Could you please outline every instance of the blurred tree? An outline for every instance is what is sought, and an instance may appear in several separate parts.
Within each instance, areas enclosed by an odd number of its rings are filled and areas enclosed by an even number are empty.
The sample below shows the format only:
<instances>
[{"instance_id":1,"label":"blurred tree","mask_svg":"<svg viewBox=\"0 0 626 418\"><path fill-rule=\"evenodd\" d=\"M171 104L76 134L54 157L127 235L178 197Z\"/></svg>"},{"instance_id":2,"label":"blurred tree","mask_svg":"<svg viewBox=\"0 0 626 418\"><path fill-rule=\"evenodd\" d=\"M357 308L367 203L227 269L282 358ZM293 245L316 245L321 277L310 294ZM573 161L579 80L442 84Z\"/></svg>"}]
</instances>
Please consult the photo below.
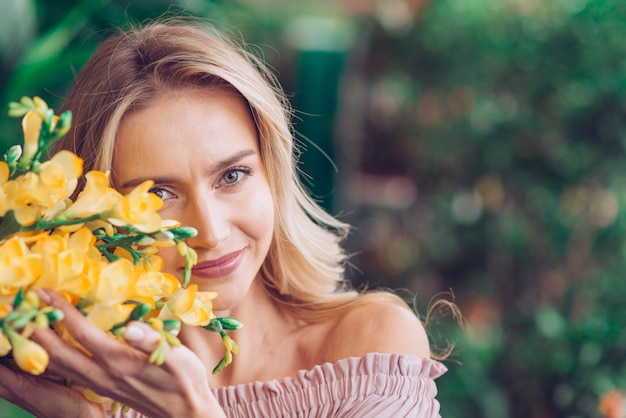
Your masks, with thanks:
<instances>
[{"instance_id":1,"label":"blurred tree","mask_svg":"<svg viewBox=\"0 0 626 418\"><path fill-rule=\"evenodd\" d=\"M365 282L380 276L380 283L422 292L427 288L455 291L470 328L457 339L462 366L453 368L440 382L442 414L447 417L597 417L597 400L603 391L624 385L625 362L621 359L626 343L621 331L625 324L623 303L626 293L623 233L626 225L624 150L626 134L626 6L619 0L541 1L441 0L430 2L374 1L368 25L369 36L365 76L369 87L360 155L361 179L373 187L400 178L415 186L413 204L399 209L393 204L357 199L353 224L359 226L353 239L355 250L363 243L371 244L354 262L363 269Z\"/></svg>"}]
</instances>

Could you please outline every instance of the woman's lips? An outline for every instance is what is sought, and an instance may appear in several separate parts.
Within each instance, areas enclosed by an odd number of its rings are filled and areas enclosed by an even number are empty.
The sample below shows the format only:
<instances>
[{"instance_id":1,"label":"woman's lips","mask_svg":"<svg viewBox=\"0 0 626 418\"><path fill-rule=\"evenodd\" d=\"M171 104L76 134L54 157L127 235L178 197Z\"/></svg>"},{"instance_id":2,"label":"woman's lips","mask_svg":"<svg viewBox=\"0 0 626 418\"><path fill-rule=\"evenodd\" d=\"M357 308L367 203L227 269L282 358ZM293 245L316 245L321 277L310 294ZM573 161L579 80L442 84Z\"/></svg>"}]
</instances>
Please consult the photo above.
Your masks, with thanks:
<instances>
[{"instance_id":1,"label":"woman's lips","mask_svg":"<svg viewBox=\"0 0 626 418\"><path fill-rule=\"evenodd\" d=\"M214 260L200 262L192 268L192 275L196 277L210 279L223 277L231 273L239 267L243 258L245 252L245 248Z\"/></svg>"}]
</instances>

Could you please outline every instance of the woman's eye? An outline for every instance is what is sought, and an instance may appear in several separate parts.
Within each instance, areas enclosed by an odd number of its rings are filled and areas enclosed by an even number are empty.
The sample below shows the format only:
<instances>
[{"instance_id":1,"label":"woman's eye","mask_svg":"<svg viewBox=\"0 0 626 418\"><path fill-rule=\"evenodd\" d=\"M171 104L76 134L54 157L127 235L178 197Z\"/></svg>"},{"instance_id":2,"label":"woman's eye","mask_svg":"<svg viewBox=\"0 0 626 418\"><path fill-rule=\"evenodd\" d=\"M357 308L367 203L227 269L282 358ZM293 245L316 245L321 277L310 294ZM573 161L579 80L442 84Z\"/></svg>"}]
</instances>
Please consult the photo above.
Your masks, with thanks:
<instances>
[{"instance_id":1,"label":"woman's eye","mask_svg":"<svg viewBox=\"0 0 626 418\"><path fill-rule=\"evenodd\" d=\"M160 187L154 187L148 191L155 194L161 199L164 200L170 199L174 197L174 194L170 192L164 188Z\"/></svg>"},{"instance_id":2,"label":"woman's eye","mask_svg":"<svg viewBox=\"0 0 626 418\"><path fill-rule=\"evenodd\" d=\"M243 180L243 176L250 174L250 170L249 169L238 167L240 168L234 168L229 170L222 175L222 180L224 184L228 186L236 184Z\"/></svg>"}]
</instances>

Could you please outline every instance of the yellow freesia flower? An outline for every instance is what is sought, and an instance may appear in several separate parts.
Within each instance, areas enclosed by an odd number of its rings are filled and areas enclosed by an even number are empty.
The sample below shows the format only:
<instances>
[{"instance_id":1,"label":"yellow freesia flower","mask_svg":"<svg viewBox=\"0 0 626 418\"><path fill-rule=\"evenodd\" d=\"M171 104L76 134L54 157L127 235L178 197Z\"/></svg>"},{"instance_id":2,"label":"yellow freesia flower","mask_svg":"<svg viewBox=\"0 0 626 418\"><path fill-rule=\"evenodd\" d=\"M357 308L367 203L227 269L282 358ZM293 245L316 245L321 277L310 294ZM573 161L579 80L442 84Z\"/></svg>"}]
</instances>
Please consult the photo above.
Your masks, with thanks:
<instances>
[{"instance_id":1,"label":"yellow freesia flower","mask_svg":"<svg viewBox=\"0 0 626 418\"><path fill-rule=\"evenodd\" d=\"M203 326L208 325L211 319L215 317L212 311L213 306L211 301L217 297L217 292L197 292L192 309L191 309L183 314L179 315L181 321L186 324L192 326Z\"/></svg>"},{"instance_id":2,"label":"yellow freesia flower","mask_svg":"<svg viewBox=\"0 0 626 418\"><path fill-rule=\"evenodd\" d=\"M0 245L0 289L9 289L23 287L31 284L40 276L42 269L42 258L40 254L35 254L31 252L23 241L18 236L13 236Z\"/></svg>"},{"instance_id":3,"label":"yellow freesia flower","mask_svg":"<svg viewBox=\"0 0 626 418\"><path fill-rule=\"evenodd\" d=\"M118 322L123 322L135 306L123 303L129 300L140 300L142 296L137 293L135 284L137 275L132 263L124 259L119 259L110 263L93 261L87 275L91 277L89 293L86 299L91 305L85 309L87 313L87 319L93 324L103 330L108 330Z\"/></svg>"},{"instance_id":4,"label":"yellow freesia flower","mask_svg":"<svg viewBox=\"0 0 626 418\"><path fill-rule=\"evenodd\" d=\"M82 160L72 152L66 151L61 151L53 156L50 160L42 163L39 169L39 176L42 184L46 189L55 203L70 197L74 191L78 182L78 178L82 173Z\"/></svg>"},{"instance_id":5,"label":"yellow freesia flower","mask_svg":"<svg viewBox=\"0 0 626 418\"><path fill-rule=\"evenodd\" d=\"M117 323L123 322L127 319L134 308L134 305L129 304L109 303L98 303L86 309L88 313L86 318L93 325L104 331L109 330Z\"/></svg>"},{"instance_id":6,"label":"yellow freesia flower","mask_svg":"<svg viewBox=\"0 0 626 418\"><path fill-rule=\"evenodd\" d=\"M107 174L97 171L91 171L85 175L86 182L84 190L78 196L75 202L64 212L62 216L67 219L88 217L100 213L107 213L120 203L122 197L119 193L109 186L109 179Z\"/></svg>"},{"instance_id":7,"label":"yellow freesia flower","mask_svg":"<svg viewBox=\"0 0 626 418\"><path fill-rule=\"evenodd\" d=\"M164 297L169 297L175 294L180 287L180 283L176 277L170 274L156 271L145 271L139 273L136 285L138 294L147 298L152 298L153 300L160 299Z\"/></svg>"},{"instance_id":8,"label":"yellow freesia flower","mask_svg":"<svg viewBox=\"0 0 626 418\"><path fill-rule=\"evenodd\" d=\"M99 257L101 256L93 246L95 239L89 230L84 227L72 234L62 231L56 231L52 234L38 239L31 249L33 253L42 254L42 274L35 284L39 287L53 289L59 292L69 293L79 298L86 297L90 284L85 271L88 267L88 255Z\"/></svg>"},{"instance_id":9,"label":"yellow freesia flower","mask_svg":"<svg viewBox=\"0 0 626 418\"><path fill-rule=\"evenodd\" d=\"M38 175L32 172L28 172L14 180L8 181L3 187L8 199L8 209L13 209L16 220L22 225L27 226L34 223L43 207L48 208L54 207L54 203L46 189L42 186Z\"/></svg>"},{"instance_id":10,"label":"yellow freesia flower","mask_svg":"<svg viewBox=\"0 0 626 418\"><path fill-rule=\"evenodd\" d=\"M38 375L44 372L48 365L49 361L49 356L45 349L33 341L26 338L9 328L8 331L8 337L13 348L13 357L18 367L23 370L34 375Z\"/></svg>"},{"instance_id":11,"label":"yellow freesia flower","mask_svg":"<svg viewBox=\"0 0 626 418\"><path fill-rule=\"evenodd\" d=\"M142 259L143 267L146 271L163 271L165 265L163 258L155 254L148 257Z\"/></svg>"},{"instance_id":12,"label":"yellow freesia flower","mask_svg":"<svg viewBox=\"0 0 626 418\"><path fill-rule=\"evenodd\" d=\"M91 284L92 288L90 290L89 300L98 303L122 303L133 298L137 294L135 285L137 273L134 269L132 263L124 259L119 259L105 265L100 272L96 282Z\"/></svg>"},{"instance_id":13,"label":"yellow freesia flower","mask_svg":"<svg viewBox=\"0 0 626 418\"><path fill-rule=\"evenodd\" d=\"M179 289L176 293L164 306L159 316L160 319L177 319L188 325L195 326L202 326L207 325L213 317L212 308L212 300L217 296L217 292L197 292L197 285L193 284L185 288Z\"/></svg>"},{"instance_id":14,"label":"yellow freesia flower","mask_svg":"<svg viewBox=\"0 0 626 418\"><path fill-rule=\"evenodd\" d=\"M162 228L162 221L157 212L161 209L163 202L155 193L149 193L149 189L154 185L153 181L149 180L144 182L135 188L128 194L122 198L121 202L113 211L108 221L117 226L131 225L141 232L148 233L155 232Z\"/></svg>"},{"instance_id":15,"label":"yellow freesia flower","mask_svg":"<svg viewBox=\"0 0 626 418\"><path fill-rule=\"evenodd\" d=\"M30 163L30 162L37 152L39 147L39 139L43 121L42 116L37 111L31 110L25 114L22 120L22 126L24 138L24 145L21 159Z\"/></svg>"}]
</instances>

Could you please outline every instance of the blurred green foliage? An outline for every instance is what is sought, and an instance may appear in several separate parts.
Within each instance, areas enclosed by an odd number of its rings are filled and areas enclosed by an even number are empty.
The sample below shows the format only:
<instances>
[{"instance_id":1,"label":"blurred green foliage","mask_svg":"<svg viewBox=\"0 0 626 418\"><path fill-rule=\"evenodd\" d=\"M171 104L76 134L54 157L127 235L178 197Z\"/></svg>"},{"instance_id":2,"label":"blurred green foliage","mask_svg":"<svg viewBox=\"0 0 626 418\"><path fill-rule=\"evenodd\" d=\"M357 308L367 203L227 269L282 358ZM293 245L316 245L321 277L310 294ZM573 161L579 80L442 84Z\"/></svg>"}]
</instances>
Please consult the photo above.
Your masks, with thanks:
<instances>
[{"instance_id":1,"label":"blurred green foliage","mask_svg":"<svg viewBox=\"0 0 626 418\"><path fill-rule=\"evenodd\" d=\"M623 237L626 227L626 6L622 0L382 0L326 2L246 1L84 0L0 0L0 100L5 103L25 95L39 95L57 107L76 72L112 26L182 10L244 37L275 67L297 109L308 86L321 86L303 77L302 61L293 34L303 30L301 16L331 17L353 35L344 54L345 62L333 66L342 73L342 90L330 104L329 115L336 125L333 151L338 165L336 210L356 226L348 246L356 252L352 262L361 270L350 273L355 283L408 289L417 294L416 303L423 313L431 296L452 289L466 319L466 328L435 321L431 328L435 341L454 340L457 348L448 366L450 371L438 380L443 417L595 417L599 396L612 388L626 388L626 318L626 246ZM19 136L15 122L0 116L3 149ZM297 113L296 128L324 121L320 116Z\"/></svg>"},{"instance_id":2,"label":"blurred green foliage","mask_svg":"<svg viewBox=\"0 0 626 418\"><path fill-rule=\"evenodd\" d=\"M467 319L467 329L456 338L460 363L439 381L443 415L453 417L597 417L597 400L607 389L626 386L624 353L626 338L622 330L625 324L626 272L624 236L626 225L626 3L619 1L523 1L439 0L417 5L412 23L398 18L395 25L379 20L371 25L366 75L375 93L369 106L363 164L366 173L409 175L419 191L415 204L401 214L389 215L386 241L356 262L367 272L423 293L425 283L436 289L452 289ZM395 263L380 263L381 258Z\"/></svg>"}]
</instances>

